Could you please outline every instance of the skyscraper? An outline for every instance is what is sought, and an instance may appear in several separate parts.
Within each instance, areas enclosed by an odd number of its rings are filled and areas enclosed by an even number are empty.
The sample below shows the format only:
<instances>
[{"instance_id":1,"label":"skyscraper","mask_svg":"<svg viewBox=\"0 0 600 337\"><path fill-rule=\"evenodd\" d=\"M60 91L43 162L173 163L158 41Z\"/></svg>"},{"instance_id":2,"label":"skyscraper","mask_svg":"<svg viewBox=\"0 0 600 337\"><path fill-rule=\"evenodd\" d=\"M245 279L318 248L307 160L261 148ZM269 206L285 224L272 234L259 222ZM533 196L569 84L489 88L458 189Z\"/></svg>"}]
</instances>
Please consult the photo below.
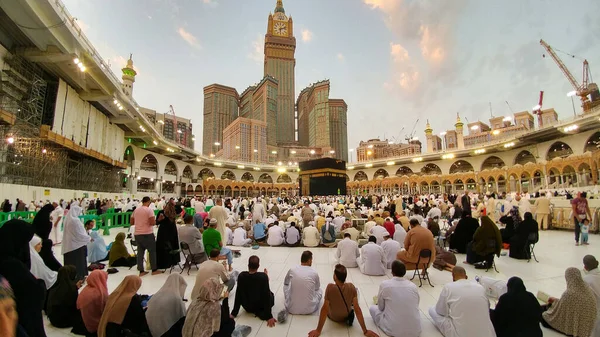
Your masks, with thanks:
<instances>
[{"instance_id":1,"label":"skyscraper","mask_svg":"<svg viewBox=\"0 0 600 337\"><path fill-rule=\"evenodd\" d=\"M278 81L277 110L277 118L274 125L268 122L267 126L270 131L273 127L277 129L277 143L287 143L295 141L295 58L296 40L293 34L293 21L291 17L286 16L282 0L278 0L276 6L274 13L269 15L267 32L265 36L264 76L270 75Z\"/></svg>"},{"instance_id":2,"label":"skyscraper","mask_svg":"<svg viewBox=\"0 0 600 337\"><path fill-rule=\"evenodd\" d=\"M213 84L204 88L203 134L203 139L202 154L209 155L218 152L223 141L223 130L238 117L239 105L239 96L236 89L218 84Z\"/></svg>"}]
</instances>

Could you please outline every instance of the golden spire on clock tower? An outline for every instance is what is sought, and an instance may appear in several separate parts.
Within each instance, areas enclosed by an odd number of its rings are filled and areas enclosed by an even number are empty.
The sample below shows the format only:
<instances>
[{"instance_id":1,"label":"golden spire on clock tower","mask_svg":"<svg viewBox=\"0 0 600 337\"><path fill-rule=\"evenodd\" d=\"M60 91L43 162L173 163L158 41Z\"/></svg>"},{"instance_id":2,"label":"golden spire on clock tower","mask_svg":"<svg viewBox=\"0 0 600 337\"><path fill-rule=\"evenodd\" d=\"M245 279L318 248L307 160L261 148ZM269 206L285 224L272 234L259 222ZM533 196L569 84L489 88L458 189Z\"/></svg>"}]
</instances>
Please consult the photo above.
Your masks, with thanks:
<instances>
[{"instance_id":1,"label":"golden spire on clock tower","mask_svg":"<svg viewBox=\"0 0 600 337\"><path fill-rule=\"evenodd\" d=\"M284 9L282 0L277 0L276 8L275 9L275 13L276 13L280 12L285 14L285 9Z\"/></svg>"}]
</instances>

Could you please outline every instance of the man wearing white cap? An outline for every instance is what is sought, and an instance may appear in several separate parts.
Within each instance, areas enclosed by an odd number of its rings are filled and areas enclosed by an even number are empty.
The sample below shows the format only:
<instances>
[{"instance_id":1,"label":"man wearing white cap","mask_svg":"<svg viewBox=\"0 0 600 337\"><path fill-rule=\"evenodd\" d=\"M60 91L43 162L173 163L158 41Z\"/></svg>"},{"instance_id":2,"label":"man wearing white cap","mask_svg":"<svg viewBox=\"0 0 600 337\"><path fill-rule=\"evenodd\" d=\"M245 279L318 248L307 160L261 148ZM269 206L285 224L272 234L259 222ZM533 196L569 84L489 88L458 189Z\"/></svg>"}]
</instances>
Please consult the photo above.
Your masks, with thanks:
<instances>
[{"instance_id":1,"label":"man wearing white cap","mask_svg":"<svg viewBox=\"0 0 600 337\"><path fill-rule=\"evenodd\" d=\"M383 234L384 240L381 244L381 247L384 251L387 263L387 269L390 269L393 261L395 261L397 253L401 250L401 246L399 242L394 240L390 237L390 233L386 231Z\"/></svg>"},{"instance_id":2,"label":"man wearing white cap","mask_svg":"<svg viewBox=\"0 0 600 337\"><path fill-rule=\"evenodd\" d=\"M247 244L250 244L252 240L248 238L247 237L247 232L244 227L244 222L240 222L237 227L233 232L233 245L236 246L243 246Z\"/></svg>"}]
</instances>

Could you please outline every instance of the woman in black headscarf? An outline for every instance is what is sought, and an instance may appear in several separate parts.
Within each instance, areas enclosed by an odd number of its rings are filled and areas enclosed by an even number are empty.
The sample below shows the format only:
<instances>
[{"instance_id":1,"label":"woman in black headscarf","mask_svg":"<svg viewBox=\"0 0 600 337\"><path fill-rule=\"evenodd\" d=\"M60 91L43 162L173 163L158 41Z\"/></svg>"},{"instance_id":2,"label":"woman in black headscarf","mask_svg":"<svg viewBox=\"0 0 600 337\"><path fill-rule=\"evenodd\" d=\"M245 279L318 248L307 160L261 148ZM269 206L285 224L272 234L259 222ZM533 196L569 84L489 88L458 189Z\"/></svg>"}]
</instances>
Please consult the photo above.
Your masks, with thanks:
<instances>
[{"instance_id":1,"label":"woman in black headscarf","mask_svg":"<svg viewBox=\"0 0 600 337\"><path fill-rule=\"evenodd\" d=\"M542 337L543 335L540 326L540 320L542 312L541 308L537 300L533 294L527 291L523 282L519 277L513 277L508 280L507 287L507 292L501 296L494 310L490 310L491 319L498 337Z\"/></svg>"},{"instance_id":2,"label":"woman in black headscarf","mask_svg":"<svg viewBox=\"0 0 600 337\"><path fill-rule=\"evenodd\" d=\"M461 219L458 223L450 238L450 249L456 250L458 253L465 254L467 251L467 244L473 240L473 236L475 232L479 227L479 222L475 219L471 217L469 213L463 213L463 217Z\"/></svg>"},{"instance_id":3,"label":"woman in black headscarf","mask_svg":"<svg viewBox=\"0 0 600 337\"><path fill-rule=\"evenodd\" d=\"M510 240L515 233L516 228L518 227L521 222L521 218L519 214L518 206L513 206L507 215L504 216L499 219L501 223L505 224L505 228L501 229L502 239L503 243L510 243Z\"/></svg>"},{"instance_id":4,"label":"woman in black headscarf","mask_svg":"<svg viewBox=\"0 0 600 337\"><path fill-rule=\"evenodd\" d=\"M467 263L472 264L485 261L486 267L492 265L494 259L494 255L500 256L502 245L502 240L500 232L497 226L488 216L481 217L481 227L478 228L473 236L473 241L467 245Z\"/></svg>"},{"instance_id":5,"label":"woman in black headscarf","mask_svg":"<svg viewBox=\"0 0 600 337\"><path fill-rule=\"evenodd\" d=\"M24 221L16 219L12 219L5 223L0 229L0 274L11 284L17 306L18 323L29 336L46 337L42 314L45 297L45 285L43 280L36 280L30 271L31 266L29 242L34 235L34 231L31 225Z\"/></svg>"},{"instance_id":6,"label":"woman in black headscarf","mask_svg":"<svg viewBox=\"0 0 600 337\"><path fill-rule=\"evenodd\" d=\"M36 215L33 221L33 225L35 232L42 240L42 248L39 254L47 267L54 271L58 271L62 266L55 257L52 249L53 243L49 237L52 227L52 223L50 219L50 216L55 207L51 204L45 204Z\"/></svg>"},{"instance_id":7,"label":"woman in black headscarf","mask_svg":"<svg viewBox=\"0 0 600 337\"><path fill-rule=\"evenodd\" d=\"M178 231L175 223L170 217L166 216L164 211L160 211L157 215L156 221L158 228L156 242L157 265L158 269L165 269L169 268L173 265L176 265L180 260L180 254L171 254L172 251L179 249Z\"/></svg>"},{"instance_id":8,"label":"woman in black headscarf","mask_svg":"<svg viewBox=\"0 0 600 337\"><path fill-rule=\"evenodd\" d=\"M528 248L528 238L530 234L535 233L535 238L534 243L538 242L537 241L538 235L538 224L533 218L532 213L526 212L524 215L524 220L516 227L513 235L510 240L510 244L509 257L517 259L530 259L530 252Z\"/></svg>"},{"instance_id":9,"label":"woman in black headscarf","mask_svg":"<svg viewBox=\"0 0 600 337\"><path fill-rule=\"evenodd\" d=\"M73 333L80 334L84 334L87 332L84 326L81 313L77 308L78 290L81 286L83 281L78 281L76 266L68 265L60 268L55 285L48 291L46 313L50 322L54 327L61 328L73 327Z\"/></svg>"}]
</instances>

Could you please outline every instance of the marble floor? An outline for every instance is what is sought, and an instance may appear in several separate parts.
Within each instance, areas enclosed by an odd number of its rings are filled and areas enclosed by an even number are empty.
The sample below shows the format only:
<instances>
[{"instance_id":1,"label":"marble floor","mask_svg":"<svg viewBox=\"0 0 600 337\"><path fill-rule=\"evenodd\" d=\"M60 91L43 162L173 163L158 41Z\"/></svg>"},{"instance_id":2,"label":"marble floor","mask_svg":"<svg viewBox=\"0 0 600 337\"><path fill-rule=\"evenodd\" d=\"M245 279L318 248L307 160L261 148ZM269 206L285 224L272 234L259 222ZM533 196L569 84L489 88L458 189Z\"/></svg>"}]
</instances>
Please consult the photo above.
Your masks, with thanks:
<instances>
[{"instance_id":1,"label":"marble floor","mask_svg":"<svg viewBox=\"0 0 600 337\"><path fill-rule=\"evenodd\" d=\"M504 255L495 261L499 272L476 270L471 266L462 264L467 270L469 277L474 278L477 274L505 280L513 276L519 276L524 280L528 290L534 294L541 290L558 298L565 289L564 271L568 267L582 268L582 257L587 254L598 254L597 247L600 236L591 234L589 246L574 246L573 233L562 231L546 231L540 233L540 241L534 250L540 263L515 260ZM300 255L305 248L261 247L257 250L242 248L242 256L234 260L234 269L241 271L247 270L247 258L253 254L261 258L261 268L268 268L271 289L275 295L274 315L282 309L284 301L283 290L283 281L288 269L300 263ZM307 336L308 332L317 326L318 312L308 316L290 315L287 321L272 328L267 327L266 323L241 310L236 323L252 326L251 336L271 337L292 337ZM451 273L446 271L442 272L431 268L431 278L434 288L426 284L419 288L422 329L422 337L442 336L432 323L428 314L428 308L435 305L444 284L452 282ZM368 307L373 304L373 296L377 295L379 285L382 281L391 277L390 272L385 276L374 277L361 274L358 269L349 269L348 281L359 288L359 300L368 328L383 336L387 336L377 328L369 315ZM321 280L321 286L324 290L328 282L333 282L333 268L336 263L334 255L335 249L313 248L313 266L319 273ZM362 336L358 321L351 328L328 320L325 325L322 336ZM169 274L155 276L149 275L143 277L143 284L140 290L141 294L152 294L161 287ZM119 268L119 273L109 276L108 283L109 291L114 290L125 276L138 273L134 269ZM69 329L56 329L46 322L46 333L52 337L72 336ZM194 284L196 272L194 268L189 275L183 274L188 283L186 295L189 299ZM544 328L544 336L559 336L559 334ZM104 237L108 244L119 231L113 230L110 236ZM61 258L59 245L55 247L56 256ZM459 266L466 256L458 254ZM412 272L406 276L412 277Z\"/></svg>"}]
</instances>

